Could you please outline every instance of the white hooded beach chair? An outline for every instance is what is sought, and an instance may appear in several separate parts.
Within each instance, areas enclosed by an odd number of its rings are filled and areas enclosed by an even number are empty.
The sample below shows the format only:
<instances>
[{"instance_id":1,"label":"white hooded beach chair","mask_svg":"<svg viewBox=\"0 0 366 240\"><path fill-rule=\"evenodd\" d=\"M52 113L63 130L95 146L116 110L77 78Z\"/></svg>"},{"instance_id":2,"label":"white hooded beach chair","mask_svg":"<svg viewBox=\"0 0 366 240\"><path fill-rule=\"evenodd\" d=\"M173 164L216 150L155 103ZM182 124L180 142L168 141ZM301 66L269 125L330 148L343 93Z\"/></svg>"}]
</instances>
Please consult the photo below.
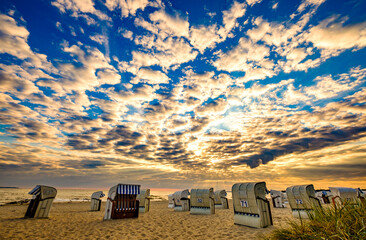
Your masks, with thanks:
<instances>
[{"instance_id":1,"label":"white hooded beach chair","mask_svg":"<svg viewBox=\"0 0 366 240\"><path fill-rule=\"evenodd\" d=\"M55 188L48 186L41 185L37 185L34 189L29 192L29 194L33 195L25 215L25 218L47 218L54 199L56 197L57 191Z\"/></svg>"},{"instance_id":2,"label":"white hooded beach chair","mask_svg":"<svg viewBox=\"0 0 366 240\"><path fill-rule=\"evenodd\" d=\"M191 203L190 214L213 214L215 213L215 209L214 196L213 188L209 188L211 189L191 189Z\"/></svg>"},{"instance_id":3,"label":"white hooded beach chair","mask_svg":"<svg viewBox=\"0 0 366 240\"><path fill-rule=\"evenodd\" d=\"M100 211L101 203L101 199L99 199L105 196L105 194L101 191L97 191L99 192L94 192L91 196L91 209L89 210L94 211Z\"/></svg>"},{"instance_id":4,"label":"white hooded beach chair","mask_svg":"<svg viewBox=\"0 0 366 240\"><path fill-rule=\"evenodd\" d=\"M278 208L285 208L286 206L285 201L286 197L285 196L286 194L280 191L275 190L271 190L270 193L273 205L273 207Z\"/></svg>"},{"instance_id":5,"label":"white hooded beach chair","mask_svg":"<svg viewBox=\"0 0 366 240\"><path fill-rule=\"evenodd\" d=\"M168 197L168 208L174 208L175 207L174 200L174 194L169 194Z\"/></svg>"},{"instance_id":6,"label":"white hooded beach chair","mask_svg":"<svg viewBox=\"0 0 366 240\"><path fill-rule=\"evenodd\" d=\"M329 187L329 189L333 195L331 199L333 204L335 205L340 204L352 203L356 203L359 195L358 190L359 189L340 187Z\"/></svg>"},{"instance_id":7,"label":"white hooded beach chair","mask_svg":"<svg viewBox=\"0 0 366 240\"><path fill-rule=\"evenodd\" d=\"M108 196L104 218L105 220L110 219L133 218L137 218L139 211L139 201L137 200L137 196L140 192L140 185L123 184L119 184L110 188Z\"/></svg>"},{"instance_id":8,"label":"white hooded beach chair","mask_svg":"<svg viewBox=\"0 0 366 240\"><path fill-rule=\"evenodd\" d=\"M190 209L190 201L189 196L190 194L188 189L186 189L184 190L175 192L173 195L174 205L174 211L189 211Z\"/></svg>"},{"instance_id":9,"label":"white hooded beach chair","mask_svg":"<svg viewBox=\"0 0 366 240\"><path fill-rule=\"evenodd\" d=\"M310 185L306 185L292 186L287 188L286 191L288 199L288 201L292 210L292 213L294 217L299 218L309 218L309 213L310 215L313 211L313 210L317 208L321 208L321 204L319 200L316 196L314 187L311 183Z\"/></svg>"},{"instance_id":10,"label":"white hooded beach chair","mask_svg":"<svg viewBox=\"0 0 366 240\"><path fill-rule=\"evenodd\" d=\"M137 199L139 202L139 211L140 213L144 213L149 212L150 202L150 189L140 190L140 194L137 195Z\"/></svg>"},{"instance_id":11,"label":"white hooded beach chair","mask_svg":"<svg viewBox=\"0 0 366 240\"><path fill-rule=\"evenodd\" d=\"M215 208L220 209L227 209L229 208L227 196L227 192L224 190L218 190L214 192L214 194Z\"/></svg>"},{"instance_id":12,"label":"white hooded beach chair","mask_svg":"<svg viewBox=\"0 0 366 240\"><path fill-rule=\"evenodd\" d=\"M236 224L248 226L257 228L261 228L273 225L272 218L269 201L266 198L266 186L265 182L252 182L248 183L237 183L232 186L232 192L234 212L234 223Z\"/></svg>"}]
</instances>

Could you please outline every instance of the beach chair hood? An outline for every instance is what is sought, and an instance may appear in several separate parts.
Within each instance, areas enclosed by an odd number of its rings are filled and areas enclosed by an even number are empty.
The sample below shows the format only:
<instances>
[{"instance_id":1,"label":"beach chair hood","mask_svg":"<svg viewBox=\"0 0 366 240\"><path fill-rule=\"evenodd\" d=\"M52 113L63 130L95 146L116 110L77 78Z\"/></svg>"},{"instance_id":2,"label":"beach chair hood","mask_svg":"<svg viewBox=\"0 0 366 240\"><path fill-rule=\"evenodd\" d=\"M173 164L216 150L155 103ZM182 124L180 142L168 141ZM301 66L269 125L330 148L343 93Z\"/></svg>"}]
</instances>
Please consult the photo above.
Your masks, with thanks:
<instances>
[{"instance_id":1,"label":"beach chair hood","mask_svg":"<svg viewBox=\"0 0 366 240\"><path fill-rule=\"evenodd\" d=\"M37 196L39 195L41 200L52 198L56 198L55 197L57 193L57 190L53 187L42 185L38 185L28 193L31 195L35 195Z\"/></svg>"},{"instance_id":2,"label":"beach chair hood","mask_svg":"<svg viewBox=\"0 0 366 240\"><path fill-rule=\"evenodd\" d=\"M105 196L105 194L101 191L97 191L99 192L95 192L91 195L91 199L95 199L99 200L101 198Z\"/></svg>"}]
</instances>

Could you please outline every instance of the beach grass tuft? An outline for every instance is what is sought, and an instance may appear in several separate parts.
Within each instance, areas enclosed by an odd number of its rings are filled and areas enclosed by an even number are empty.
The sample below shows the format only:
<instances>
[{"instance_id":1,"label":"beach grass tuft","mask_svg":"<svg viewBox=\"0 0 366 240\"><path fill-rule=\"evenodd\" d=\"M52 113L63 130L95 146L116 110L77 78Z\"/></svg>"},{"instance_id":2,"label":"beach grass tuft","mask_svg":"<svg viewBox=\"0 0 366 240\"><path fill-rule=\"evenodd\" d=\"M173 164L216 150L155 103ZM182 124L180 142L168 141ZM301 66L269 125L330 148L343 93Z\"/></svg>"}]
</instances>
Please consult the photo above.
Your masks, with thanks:
<instances>
[{"instance_id":1,"label":"beach grass tuft","mask_svg":"<svg viewBox=\"0 0 366 240\"><path fill-rule=\"evenodd\" d=\"M326 208L320 208L316 209L312 212L309 212L309 219L291 220L289 222L289 227L274 230L267 238L269 240L274 240L301 239L305 240L312 239L333 239L337 240L340 239L344 240L349 239L366 239L366 205L365 201L358 201L355 203L346 203L340 206L330 206Z\"/></svg>"}]
</instances>

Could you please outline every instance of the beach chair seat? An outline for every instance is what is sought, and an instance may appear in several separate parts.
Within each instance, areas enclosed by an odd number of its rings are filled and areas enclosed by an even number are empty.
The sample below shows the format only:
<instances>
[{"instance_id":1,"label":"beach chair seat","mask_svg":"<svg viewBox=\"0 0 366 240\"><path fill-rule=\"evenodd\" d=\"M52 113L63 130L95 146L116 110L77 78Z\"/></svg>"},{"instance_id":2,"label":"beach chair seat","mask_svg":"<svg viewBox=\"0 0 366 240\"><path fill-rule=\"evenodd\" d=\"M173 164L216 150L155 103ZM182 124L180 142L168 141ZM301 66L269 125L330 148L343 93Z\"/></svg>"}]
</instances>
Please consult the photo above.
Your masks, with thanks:
<instances>
[{"instance_id":1,"label":"beach chair seat","mask_svg":"<svg viewBox=\"0 0 366 240\"><path fill-rule=\"evenodd\" d=\"M227 196L227 192L224 190L218 190L214 192L214 196L215 206L216 209L229 209L229 206Z\"/></svg>"},{"instance_id":2,"label":"beach chair seat","mask_svg":"<svg viewBox=\"0 0 366 240\"><path fill-rule=\"evenodd\" d=\"M266 186L265 182L251 182L247 183L237 183L232 186L232 190L234 213L234 223L240 225L258 228L263 228L273 224L269 201L266 198Z\"/></svg>"},{"instance_id":3,"label":"beach chair seat","mask_svg":"<svg viewBox=\"0 0 366 240\"><path fill-rule=\"evenodd\" d=\"M140 213L144 213L149 212L150 206L150 189L140 190L140 194L137 195L137 199L139 202L139 211Z\"/></svg>"},{"instance_id":4,"label":"beach chair seat","mask_svg":"<svg viewBox=\"0 0 366 240\"><path fill-rule=\"evenodd\" d=\"M98 192L94 192L91 196L91 206L90 211L100 211L101 205L101 199L99 199L105 196L105 194L101 191L96 191Z\"/></svg>"},{"instance_id":5,"label":"beach chair seat","mask_svg":"<svg viewBox=\"0 0 366 240\"><path fill-rule=\"evenodd\" d=\"M138 218L139 208L139 201L137 200L137 196L140 192L140 185L123 184L119 184L110 188L108 196L104 218L105 220L110 219L134 218Z\"/></svg>"},{"instance_id":6,"label":"beach chair seat","mask_svg":"<svg viewBox=\"0 0 366 240\"><path fill-rule=\"evenodd\" d=\"M174 200L174 196L173 198L174 194L169 194L168 197L168 208L174 208L175 207Z\"/></svg>"},{"instance_id":7,"label":"beach chair seat","mask_svg":"<svg viewBox=\"0 0 366 240\"><path fill-rule=\"evenodd\" d=\"M319 200L316 196L314 187L311 183L310 185L301 185L288 187L286 190L287 195L290 206L291 207L293 216L297 218L309 218L309 214L313 214L311 213L317 208L321 209L321 204Z\"/></svg>"},{"instance_id":8,"label":"beach chair seat","mask_svg":"<svg viewBox=\"0 0 366 240\"><path fill-rule=\"evenodd\" d=\"M26 218L47 218L49 214L54 198L56 197L57 191L55 188L48 186L41 185L37 185L36 187L29 192L29 194L33 195L26 212L25 217Z\"/></svg>"},{"instance_id":9,"label":"beach chair seat","mask_svg":"<svg viewBox=\"0 0 366 240\"><path fill-rule=\"evenodd\" d=\"M173 195L174 205L174 211L190 211L190 201L189 197L190 193L188 189L186 189L184 190L175 192Z\"/></svg>"},{"instance_id":10,"label":"beach chair seat","mask_svg":"<svg viewBox=\"0 0 366 240\"><path fill-rule=\"evenodd\" d=\"M213 214L215 213L215 205L213 188L209 188L211 189L191 189L191 203L190 214L200 214L204 215Z\"/></svg>"}]
</instances>

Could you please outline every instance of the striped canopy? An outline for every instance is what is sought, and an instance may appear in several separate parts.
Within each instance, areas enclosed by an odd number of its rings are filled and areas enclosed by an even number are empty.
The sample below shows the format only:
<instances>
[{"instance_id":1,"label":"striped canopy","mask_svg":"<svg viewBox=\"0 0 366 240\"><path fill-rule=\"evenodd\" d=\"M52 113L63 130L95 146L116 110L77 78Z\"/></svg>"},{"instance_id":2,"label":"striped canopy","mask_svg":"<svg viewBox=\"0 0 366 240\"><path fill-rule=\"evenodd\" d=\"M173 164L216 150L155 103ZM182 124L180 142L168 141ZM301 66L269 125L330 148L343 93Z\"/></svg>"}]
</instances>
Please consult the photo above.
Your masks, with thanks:
<instances>
[{"instance_id":1,"label":"striped canopy","mask_svg":"<svg viewBox=\"0 0 366 240\"><path fill-rule=\"evenodd\" d=\"M117 190L117 194L140 194L140 185L132 185L122 184L118 184Z\"/></svg>"},{"instance_id":2,"label":"striped canopy","mask_svg":"<svg viewBox=\"0 0 366 240\"><path fill-rule=\"evenodd\" d=\"M41 187L42 186L38 185L27 194L33 195L37 195L40 194L41 188Z\"/></svg>"}]
</instances>

